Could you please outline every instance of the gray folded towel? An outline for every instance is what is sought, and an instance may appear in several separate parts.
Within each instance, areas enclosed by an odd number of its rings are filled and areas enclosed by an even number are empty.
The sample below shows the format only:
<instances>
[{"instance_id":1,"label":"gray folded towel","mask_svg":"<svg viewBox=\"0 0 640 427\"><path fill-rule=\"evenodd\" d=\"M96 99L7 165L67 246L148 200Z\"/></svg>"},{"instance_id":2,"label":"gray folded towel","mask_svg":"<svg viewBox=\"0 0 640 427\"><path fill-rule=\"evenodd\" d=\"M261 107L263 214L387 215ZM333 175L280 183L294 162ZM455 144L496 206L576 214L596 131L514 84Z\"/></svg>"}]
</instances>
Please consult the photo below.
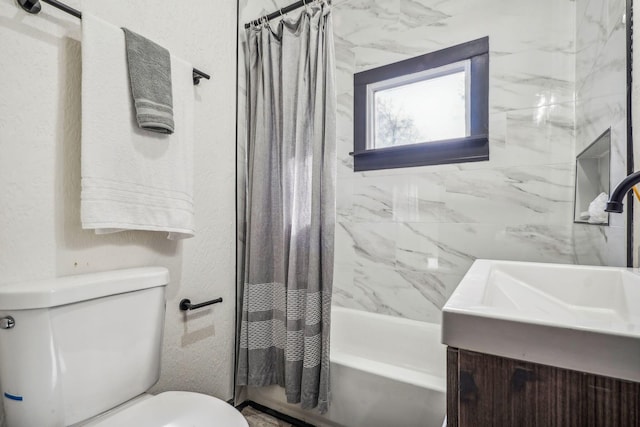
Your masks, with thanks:
<instances>
[{"instance_id":1,"label":"gray folded towel","mask_svg":"<svg viewBox=\"0 0 640 427\"><path fill-rule=\"evenodd\" d=\"M168 50L126 28L122 28L125 34L127 60L129 72L129 76L132 93L136 110L137 122L142 129L160 133L170 134L174 132L173 108L170 54Z\"/></svg>"}]
</instances>

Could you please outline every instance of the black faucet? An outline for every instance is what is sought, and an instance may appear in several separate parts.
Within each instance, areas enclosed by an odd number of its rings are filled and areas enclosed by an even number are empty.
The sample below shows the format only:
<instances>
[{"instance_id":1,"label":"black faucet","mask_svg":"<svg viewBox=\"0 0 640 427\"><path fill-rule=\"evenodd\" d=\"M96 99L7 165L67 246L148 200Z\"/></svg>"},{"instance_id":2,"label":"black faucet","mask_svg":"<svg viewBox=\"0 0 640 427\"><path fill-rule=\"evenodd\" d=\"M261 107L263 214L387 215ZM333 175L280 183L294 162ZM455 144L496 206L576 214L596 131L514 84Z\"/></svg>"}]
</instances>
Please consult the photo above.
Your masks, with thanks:
<instances>
[{"instance_id":1,"label":"black faucet","mask_svg":"<svg viewBox=\"0 0 640 427\"><path fill-rule=\"evenodd\" d=\"M625 196L636 184L640 183L640 171L631 174L627 176L624 180L620 182L611 195L609 200L605 209L606 212L623 213L623 200Z\"/></svg>"}]
</instances>

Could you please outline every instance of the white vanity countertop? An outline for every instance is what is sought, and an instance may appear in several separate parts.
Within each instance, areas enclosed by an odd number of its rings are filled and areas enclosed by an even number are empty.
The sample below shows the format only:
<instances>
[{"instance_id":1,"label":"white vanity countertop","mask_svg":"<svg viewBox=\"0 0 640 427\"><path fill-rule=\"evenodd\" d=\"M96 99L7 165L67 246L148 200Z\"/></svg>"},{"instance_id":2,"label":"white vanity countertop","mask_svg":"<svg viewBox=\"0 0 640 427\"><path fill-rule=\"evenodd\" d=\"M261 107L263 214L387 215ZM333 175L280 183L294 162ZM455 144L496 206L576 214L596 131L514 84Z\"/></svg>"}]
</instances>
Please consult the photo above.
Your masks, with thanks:
<instances>
[{"instance_id":1,"label":"white vanity countertop","mask_svg":"<svg viewBox=\"0 0 640 427\"><path fill-rule=\"evenodd\" d=\"M442 342L449 346L569 369L640 382L640 275L636 269L504 261L476 260L443 308Z\"/></svg>"}]
</instances>

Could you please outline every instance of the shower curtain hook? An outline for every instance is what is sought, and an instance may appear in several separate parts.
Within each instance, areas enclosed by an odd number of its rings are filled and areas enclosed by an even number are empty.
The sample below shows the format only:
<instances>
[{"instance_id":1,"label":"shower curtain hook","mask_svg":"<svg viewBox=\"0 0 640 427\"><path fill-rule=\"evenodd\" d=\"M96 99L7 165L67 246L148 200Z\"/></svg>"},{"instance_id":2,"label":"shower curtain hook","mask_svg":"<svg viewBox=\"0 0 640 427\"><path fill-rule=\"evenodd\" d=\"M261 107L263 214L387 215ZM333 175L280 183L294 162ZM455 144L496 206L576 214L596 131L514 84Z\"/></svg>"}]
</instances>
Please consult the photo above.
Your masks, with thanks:
<instances>
[{"instance_id":1,"label":"shower curtain hook","mask_svg":"<svg viewBox=\"0 0 640 427\"><path fill-rule=\"evenodd\" d=\"M282 9L279 9L280 16L283 17L284 17L284 15L282 11Z\"/></svg>"}]
</instances>

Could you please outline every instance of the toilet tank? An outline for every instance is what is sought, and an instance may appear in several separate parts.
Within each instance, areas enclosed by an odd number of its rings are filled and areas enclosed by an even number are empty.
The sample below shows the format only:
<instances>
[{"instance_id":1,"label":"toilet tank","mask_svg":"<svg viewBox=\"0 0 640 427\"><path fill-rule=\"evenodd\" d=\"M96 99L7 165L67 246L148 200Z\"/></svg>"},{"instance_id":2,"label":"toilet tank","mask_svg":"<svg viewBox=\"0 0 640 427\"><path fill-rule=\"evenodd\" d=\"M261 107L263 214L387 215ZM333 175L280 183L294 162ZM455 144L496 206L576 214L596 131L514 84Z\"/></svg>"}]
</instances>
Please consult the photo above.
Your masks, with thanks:
<instances>
[{"instance_id":1,"label":"toilet tank","mask_svg":"<svg viewBox=\"0 0 640 427\"><path fill-rule=\"evenodd\" d=\"M164 290L169 281L168 269L159 267L148 267L72 276L14 284L0 285L0 386L8 427L39 427L68 426L108 410L148 390L159 379L161 345L165 310ZM7 328L11 322L6 320L9 316L14 320L13 327Z\"/></svg>"}]
</instances>

